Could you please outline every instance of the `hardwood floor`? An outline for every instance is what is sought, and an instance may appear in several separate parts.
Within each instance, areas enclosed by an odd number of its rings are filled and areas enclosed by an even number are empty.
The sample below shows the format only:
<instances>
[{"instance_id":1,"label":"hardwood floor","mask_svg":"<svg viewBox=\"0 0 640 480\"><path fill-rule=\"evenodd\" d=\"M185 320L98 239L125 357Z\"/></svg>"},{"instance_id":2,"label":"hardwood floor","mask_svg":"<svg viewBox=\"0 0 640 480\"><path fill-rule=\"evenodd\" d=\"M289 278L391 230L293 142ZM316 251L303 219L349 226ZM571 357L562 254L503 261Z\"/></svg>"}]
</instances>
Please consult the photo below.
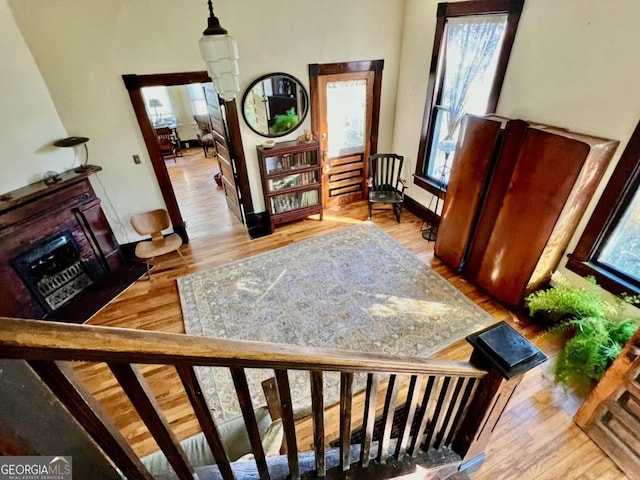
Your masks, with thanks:
<instances>
[{"instance_id":1,"label":"hardwood floor","mask_svg":"<svg viewBox=\"0 0 640 480\"><path fill-rule=\"evenodd\" d=\"M211 162L196 158L194 162L203 167L183 169L181 164L193 161L191 156L185 156L174 166L168 165L181 206L205 204L204 213L188 213L188 232L194 239L182 249L190 265L186 268L175 253L164 260L150 281L140 280L93 317L89 324L184 333L176 277L216 267L232 261L362 222L367 218L366 201L326 211L323 221L308 219L280 227L272 235L251 241L244 227L229 214L221 191L205 192L199 182L210 177ZM548 363L527 374L494 433L483 468L473 477L481 480L514 479L622 479L626 478L571 420L580 400L555 387L546 374ZM493 316L496 321L507 320L548 354L554 355L558 347L553 339L541 333L538 328L499 305L433 257L433 244L422 239L419 219L405 211L401 224L396 223L391 212L376 212L373 221L404 246ZM76 364L76 370L141 456L155 451L157 447L105 364ZM175 371L167 366L144 366L143 371L177 437L181 439L199 432L197 422ZM472 349L461 340L434 357L467 361ZM300 445L310 444L311 422L302 420L297 426ZM334 408L326 413L328 438L337 435L337 415ZM215 220L209 223L207 211Z\"/></svg>"},{"instance_id":2,"label":"hardwood floor","mask_svg":"<svg viewBox=\"0 0 640 480\"><path fill-rule=\"evenodd\" d=\"M230 212L224 200L224 192L222 188L217 186L214 180L214 175L220 171L217 158L205 157L201 147L182 149L182 157L176 157L176 162L169 160L165 162L190 238L200 237L217 232L222 227L228 227L235 224L241 225L240 221Z\"/></svg>"}]
</instances>

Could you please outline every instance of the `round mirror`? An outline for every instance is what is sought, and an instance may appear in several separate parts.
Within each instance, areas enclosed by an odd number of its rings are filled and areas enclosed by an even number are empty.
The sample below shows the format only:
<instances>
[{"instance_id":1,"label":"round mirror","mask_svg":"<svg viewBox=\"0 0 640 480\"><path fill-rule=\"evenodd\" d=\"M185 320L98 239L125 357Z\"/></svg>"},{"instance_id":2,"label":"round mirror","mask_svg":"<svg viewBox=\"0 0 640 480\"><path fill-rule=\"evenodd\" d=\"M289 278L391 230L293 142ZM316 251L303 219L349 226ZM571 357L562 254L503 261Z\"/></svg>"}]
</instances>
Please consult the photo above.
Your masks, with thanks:
<instances>
[{"instance_id":1,"label":"round mirror","mask_svg":"<svg viewBox=\"0 0 640 480\"><path fill-rule=\"evenodd\" d=\"M307 92L300 81L291 75L283 73L273 73L262 76L252 83L243 96L242 105L243 116L247 124L254 132L266 137L277 137L285 135L296 129L302 122L306 116L309 102Z\"/></svg>"}]
</instances>

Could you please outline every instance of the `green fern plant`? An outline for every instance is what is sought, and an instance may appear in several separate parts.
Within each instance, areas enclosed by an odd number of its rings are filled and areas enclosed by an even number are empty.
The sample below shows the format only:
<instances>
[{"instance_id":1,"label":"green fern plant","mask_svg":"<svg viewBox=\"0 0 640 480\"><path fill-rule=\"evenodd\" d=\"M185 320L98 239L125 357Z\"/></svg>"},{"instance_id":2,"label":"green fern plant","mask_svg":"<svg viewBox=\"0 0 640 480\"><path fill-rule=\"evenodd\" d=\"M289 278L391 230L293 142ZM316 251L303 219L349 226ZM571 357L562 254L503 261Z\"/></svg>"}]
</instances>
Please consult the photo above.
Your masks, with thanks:
<instances>
[{"instance_id":1,"label":"green fern plant","mask_svg":"<svg viewBox=\"0 0 640 480\"><path fill-rule=\"evenodd\" d=\"M592 387L594 382L599 381L637 329L640 320L635 318L620 320L626 304L638 303L638 296L621 296L616 298L615 305L601 298L597 283L593 277L587 277L588 283L585 287L573 287L563 275L554 275L554 287L532 293L525 299L531 316L543 316L552 326L550 332L567 334L571 335L560 352L552 368L555 381L565 386L574 388L581 392L587 392Z\"/></svg>"},{"instance_id":2,"label":"green fern plant","mask_svg":"<svg viewBox=\"0 0 640 480\"><path fill-rule=\"evenodd\" d=\"M283 115L281 114L275 115L275 122L273 128L274 133L280 133L285 132L295 127L299 123L299 118L296 112L294 107L292 107Z\"/></svg>"},{"instance_id":3,"label":"green fern plant","mask_svg":"<svg viewBox=\"0 0 640 480\"><path fill-rule=\"evenodd\" d=\"M627 319L621 322L616 322L596 317L588 317L561 323L551 331L560 332L575 329L575 335L567 341L564 347L560 352L553 368L555 381L567 387L572 387L582 392L586 392L591 388L594 381L599 381L625 345L633 335L638 327L638 321L634 319Z\"/></svg>"},{"instance_id":4,"label":"green fern plant","mask_svg":"<svg viewBox=\"0 0 640 480\"><path fill-rule=\"evenodd\" d=\"M606 318L617 315L617 310L615 306L600 297L595 279L587 276L588 285L584 287L571 286L564 276L558 275L553 277L555 285L549 289L536 291L526 297L525 301L531 316L545 317L551 325L567 320L593 317Z\"/></svg>"}]
</instances>

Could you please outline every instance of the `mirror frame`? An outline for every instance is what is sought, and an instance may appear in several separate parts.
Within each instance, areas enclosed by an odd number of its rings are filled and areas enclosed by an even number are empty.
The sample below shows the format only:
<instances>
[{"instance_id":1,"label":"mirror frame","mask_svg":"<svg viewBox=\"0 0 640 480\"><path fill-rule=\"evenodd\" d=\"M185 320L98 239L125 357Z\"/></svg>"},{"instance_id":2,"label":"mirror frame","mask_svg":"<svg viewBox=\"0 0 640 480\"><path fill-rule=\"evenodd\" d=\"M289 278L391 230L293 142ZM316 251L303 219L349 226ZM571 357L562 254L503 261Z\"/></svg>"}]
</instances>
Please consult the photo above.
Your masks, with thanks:
<instances>
[{"instance_id":1,"label":"mirror frame","mask_svg":"<svg viewBox=\"0 0 640 480\"><path fill-rule=\"evenodd\" d=\"M289 134L295 131L304 121L310 109L309 96L308 92L304 84L299 79L292 75L282 72L274 72L263 75L252 82L243 94L241 106L243 118L248 127L254 132L262 137L271 138L281 137ZM245 111L245 104L247 97L254 87L261 82L274 76L281 76L289 78L299 85L306 105L305 110L302 115L298 115L299 119L298 123L293 127L285 132L272 134L260 132L249 123Z\"/></svg>"}]
</instances>

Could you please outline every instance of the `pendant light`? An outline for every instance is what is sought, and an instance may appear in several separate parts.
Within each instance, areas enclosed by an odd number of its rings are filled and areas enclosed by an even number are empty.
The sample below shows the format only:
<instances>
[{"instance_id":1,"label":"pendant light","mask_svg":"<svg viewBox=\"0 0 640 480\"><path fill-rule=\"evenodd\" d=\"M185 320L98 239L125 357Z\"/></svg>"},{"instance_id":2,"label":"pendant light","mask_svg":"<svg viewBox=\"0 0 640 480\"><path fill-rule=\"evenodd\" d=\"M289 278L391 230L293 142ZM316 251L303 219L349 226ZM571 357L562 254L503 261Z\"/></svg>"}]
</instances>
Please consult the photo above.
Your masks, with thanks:
<instances>
[{"instance_id":1,"label":"pendant light","mask_svg":"<svg viewBox=\"0 0 640 480\"><path fill-rule=\"evenodd\" d=\"M209 15L208 22L208 26L199 42L201 56L207 67L207 70L214 84L217 93L226 101L231 101L235 99L236 95L240 90L239 85L238 53L236 41L220 24L219 20L214 14L213 9L212 0L208 0Z\"/></svg>"}]
</instances>

